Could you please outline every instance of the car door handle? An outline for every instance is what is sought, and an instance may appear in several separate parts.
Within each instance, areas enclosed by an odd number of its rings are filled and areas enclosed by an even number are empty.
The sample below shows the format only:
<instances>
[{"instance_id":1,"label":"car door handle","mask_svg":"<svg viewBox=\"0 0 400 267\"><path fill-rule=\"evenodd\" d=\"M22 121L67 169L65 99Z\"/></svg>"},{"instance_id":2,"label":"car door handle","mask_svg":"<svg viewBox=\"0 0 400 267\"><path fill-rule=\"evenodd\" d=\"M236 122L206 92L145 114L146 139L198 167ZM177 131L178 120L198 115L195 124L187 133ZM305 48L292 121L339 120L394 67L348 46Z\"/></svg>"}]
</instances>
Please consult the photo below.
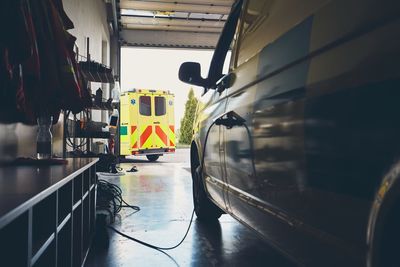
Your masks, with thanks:
<instances>
[{"instance_id":1,"label":"car door handle","mask_svg":"<svg viewBox=\"0 0 400 267\"><path fill-rule=\"evenodd\" d=\"M228 112L227 112L218 117L219 118L214 119L214 123L217 125L222 125L226 127L227 129L231 129L234 126L242 126L247 121L235 112L234 111L230 111Z\"/></svg>"}]
</instances>

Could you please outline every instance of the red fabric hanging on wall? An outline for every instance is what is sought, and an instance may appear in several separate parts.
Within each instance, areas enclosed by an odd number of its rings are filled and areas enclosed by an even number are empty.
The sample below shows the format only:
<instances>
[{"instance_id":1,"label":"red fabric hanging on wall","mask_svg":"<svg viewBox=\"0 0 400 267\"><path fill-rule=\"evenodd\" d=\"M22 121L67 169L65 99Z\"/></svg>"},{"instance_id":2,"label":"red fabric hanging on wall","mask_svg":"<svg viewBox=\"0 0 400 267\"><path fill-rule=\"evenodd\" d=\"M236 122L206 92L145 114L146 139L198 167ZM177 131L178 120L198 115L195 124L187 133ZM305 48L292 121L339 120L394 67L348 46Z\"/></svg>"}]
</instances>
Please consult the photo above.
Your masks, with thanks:
<instances>
[{"instance_id":1,"label":"red fabric hanging on wall","mask_svg":"<svg viewBox=\"0 0 400 267\"><path fill-rule=\"evenodd\" d=\"M73 28L73 24L64 11L61 0L37 0L33 1L23 0L5 0L0 10L0 23L3 24L0 36L0 90L1 96L5 96L10 100L7 108L0 108L0 122L20 121L25 123L36 124L36 118L41 114L45 113L53 116L53 123L57 123L61 109L68 110L77 113L91 105L91 98L81 74L73 50L76 38L68 33L67 29Z\"/></svg>"}]
</instances>

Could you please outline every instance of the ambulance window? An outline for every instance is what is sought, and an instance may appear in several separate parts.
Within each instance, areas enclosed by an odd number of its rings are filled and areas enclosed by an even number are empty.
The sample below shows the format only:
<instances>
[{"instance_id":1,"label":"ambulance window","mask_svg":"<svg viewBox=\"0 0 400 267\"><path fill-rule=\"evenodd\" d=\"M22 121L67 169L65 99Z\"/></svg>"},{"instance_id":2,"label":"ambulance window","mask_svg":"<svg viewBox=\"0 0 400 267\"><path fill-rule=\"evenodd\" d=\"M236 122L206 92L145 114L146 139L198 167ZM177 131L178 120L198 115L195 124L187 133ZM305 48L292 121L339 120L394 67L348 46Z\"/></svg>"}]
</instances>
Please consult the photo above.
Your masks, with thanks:
<instances>
[{"instance_id":1,"label":"ambulance window","mask_svg":"<svg viewBox=\"0 0 400 267\"><path fill-rule=\"evenodd\" d=\"M139 107L139 111L141 115L147 116L151 116L151 97L149 96L140 96L139 101L140 102Z\"/></svg>"},{"instance_id":2,"label":"ambulance window","mask_svg":"<svg viewBox=\"0 0 400 267\"><path fill-rule=\"evenodd\" d=\"M166 102L165 97L157 97L156 95L155 100L155 115L158 116L162 116L166 114Z\"/></svg>"}]
</instances>

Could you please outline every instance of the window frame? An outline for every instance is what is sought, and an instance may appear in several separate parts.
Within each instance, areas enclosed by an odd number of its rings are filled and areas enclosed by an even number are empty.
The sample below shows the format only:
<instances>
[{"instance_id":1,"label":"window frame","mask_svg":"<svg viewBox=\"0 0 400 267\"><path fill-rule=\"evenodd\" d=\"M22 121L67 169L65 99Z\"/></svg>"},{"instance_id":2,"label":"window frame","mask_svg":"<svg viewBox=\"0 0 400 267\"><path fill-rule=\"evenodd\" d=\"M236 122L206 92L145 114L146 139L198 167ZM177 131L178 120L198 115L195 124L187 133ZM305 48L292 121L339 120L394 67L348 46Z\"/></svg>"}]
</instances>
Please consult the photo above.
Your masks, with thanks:
<instances>
[{"instance_id":1,"label":"window frame","mask_svg":"<svg viewBox=\"0 0 400 267\"><path fill-rule=\"evenodd\" d=\"M155 116L159 117L162 116L166 115L167 113L166 97L162 96L154 96L154 104ZM163 112L162 114L158 114L157 111L158 109L157 100L155 99L159 98L163 99Z\"/></svg>"},{"instance_id":2,"label":"window frame","mask_svg":"<svg viewBox=\"0 0 400 267\"><path fill-rule=\"evenodd\" d=\"M238 57L240 49L243 32L244 18L245 12L248 8L249 0L244 0L242 7L241 13L239 17L239 20L237 24L237 28L235 34L237 35L236 37L236 41L235 39L231 40L236 42L233 43L231 57L229 68L230 72L234 70L238 67Z\"/></svg>"},{"instance_id":3,"label":"window frame","mask_svg":"<svg viewBox=\"0 0 400 267\"><path fill-rule=\"evenodd\" d=\"M140 95L139 98L139 114L143 116L148 116L146 117L152 116L152 105L151 96L145 95ZM150 102L149 100L149 114L147 115L148 114L143 114L142 111L142 103L141 99L144 98L149 98Z\"/></svg>"},{"instance_id":4,"label":"window frame","mask_svg":"<svg viewBox=\"0 0 400 267\"><path fill-rule=\"evenodd\" d=\"M219 39L215 48L213 56L211 60L210 67L208 72L207 81L208 84L205 89L203 95L210 89L215 89L217 82L223 75L222 71L227 53L230 50L233 39L236 32L238 24L242 15L245 0L238 0L233 4L231 12L225 24ZM228 36L233 35L230 37Z\"/></svg>"}]
</instances>

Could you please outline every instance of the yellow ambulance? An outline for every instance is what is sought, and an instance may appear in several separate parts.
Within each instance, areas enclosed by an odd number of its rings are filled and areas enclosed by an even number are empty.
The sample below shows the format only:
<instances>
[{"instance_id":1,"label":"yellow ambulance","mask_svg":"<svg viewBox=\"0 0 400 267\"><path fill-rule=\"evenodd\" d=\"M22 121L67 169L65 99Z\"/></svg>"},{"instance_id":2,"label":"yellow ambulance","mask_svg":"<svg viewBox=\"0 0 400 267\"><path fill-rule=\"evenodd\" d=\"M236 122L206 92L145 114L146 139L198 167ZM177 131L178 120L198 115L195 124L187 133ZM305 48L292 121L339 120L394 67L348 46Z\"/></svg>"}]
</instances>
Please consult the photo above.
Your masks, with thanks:
<instances>
[{"instance_id":1,"label":"yellow ambulance","mask_svg":"<svg viewBox=\"0 0 400 267\"><path fill-rule=\"evenodd\" d=\"M162 155L166 153L171 153L175 152L174 106L174 95L168 91L158 90L134 89L121 94L120 101L120 156L137 155L145 155L149 161L156 161Z\"/></svg>"}]
</instances>

